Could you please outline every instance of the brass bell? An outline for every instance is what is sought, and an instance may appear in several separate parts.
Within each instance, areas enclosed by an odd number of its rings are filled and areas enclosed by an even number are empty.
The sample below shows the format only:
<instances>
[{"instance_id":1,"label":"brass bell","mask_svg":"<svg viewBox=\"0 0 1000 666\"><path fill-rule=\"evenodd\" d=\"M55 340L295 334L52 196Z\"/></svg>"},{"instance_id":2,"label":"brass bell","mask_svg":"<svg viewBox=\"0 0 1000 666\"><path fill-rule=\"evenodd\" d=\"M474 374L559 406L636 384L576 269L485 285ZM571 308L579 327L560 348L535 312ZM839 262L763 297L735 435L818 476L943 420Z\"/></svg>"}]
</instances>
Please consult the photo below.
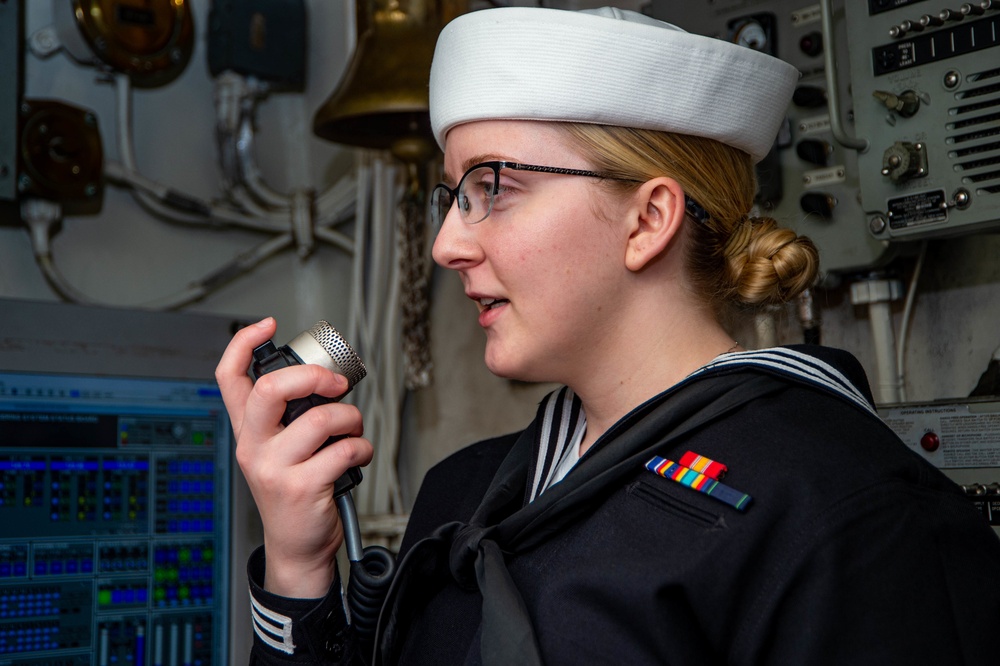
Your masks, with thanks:
<instances>
[{"instance_id":1,"label":"brass bell","mask_svg":"<svg viewBox=\"0 0 1000 666\"><path fill-rule=\"evenodd\" d=\"M404 162L424 162L434 154L435 148L429 121L428 84L431 63L438 34L445 24L463 11L464 0L356 0L357 48L337 89L314 115L313 130L317 136L334 142L360 147L388 150Z\"/></svg>"}]
</instances>

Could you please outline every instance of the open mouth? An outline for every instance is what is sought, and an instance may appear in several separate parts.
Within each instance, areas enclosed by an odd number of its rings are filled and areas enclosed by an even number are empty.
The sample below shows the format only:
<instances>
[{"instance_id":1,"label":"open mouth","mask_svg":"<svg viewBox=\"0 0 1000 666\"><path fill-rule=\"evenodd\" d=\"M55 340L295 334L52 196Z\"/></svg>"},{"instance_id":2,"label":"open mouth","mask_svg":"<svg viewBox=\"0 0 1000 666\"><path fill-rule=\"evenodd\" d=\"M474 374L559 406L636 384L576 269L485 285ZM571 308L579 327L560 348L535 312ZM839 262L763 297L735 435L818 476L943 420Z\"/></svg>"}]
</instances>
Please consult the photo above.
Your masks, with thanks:
<instances>
[{"instance_id":1,"label":"open mouth","mask_svg":"<svg viewBox=\"0 0 1000 666\"><path fill-rule=\"evenodd\" d=\"M509 302L509 301L505 299L487 298L481 298L477 300L484 310L489 310L494 308L505 304Z\"/></svg>"}]
</instances>

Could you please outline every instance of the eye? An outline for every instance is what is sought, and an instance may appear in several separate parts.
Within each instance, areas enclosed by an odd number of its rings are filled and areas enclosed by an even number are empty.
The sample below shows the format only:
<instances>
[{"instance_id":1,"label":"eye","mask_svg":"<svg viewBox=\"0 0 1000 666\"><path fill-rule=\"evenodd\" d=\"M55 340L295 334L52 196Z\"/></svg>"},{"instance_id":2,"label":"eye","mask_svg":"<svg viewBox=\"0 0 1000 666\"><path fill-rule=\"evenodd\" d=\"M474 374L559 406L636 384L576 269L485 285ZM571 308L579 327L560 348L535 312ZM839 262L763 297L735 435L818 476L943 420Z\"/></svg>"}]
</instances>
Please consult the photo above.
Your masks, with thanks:
<instances>
[{"instance_id":1,"label":"eye","mask_svg":"<svg viewBox=\"0 0 1000 666\"><path fill-rule=\"evenodd\" d=\"M510 205L511 201L520 190L511 182L508 182L506 178L501 178L497 191L493 198L493 209L498 211L503 210L505 206Z\"/></svg>"},{"instance_id":2,"label":"eye","mask_svg":"<svg viewBox=\"0 0 1000 666\"><path fill-rule=\"evenodd\" d=\"M494 187L494 175L492 170L486 169L475 172L469 180L469 194L479 200L486 200L493 195Z\"/></svg>"}]
</instances>

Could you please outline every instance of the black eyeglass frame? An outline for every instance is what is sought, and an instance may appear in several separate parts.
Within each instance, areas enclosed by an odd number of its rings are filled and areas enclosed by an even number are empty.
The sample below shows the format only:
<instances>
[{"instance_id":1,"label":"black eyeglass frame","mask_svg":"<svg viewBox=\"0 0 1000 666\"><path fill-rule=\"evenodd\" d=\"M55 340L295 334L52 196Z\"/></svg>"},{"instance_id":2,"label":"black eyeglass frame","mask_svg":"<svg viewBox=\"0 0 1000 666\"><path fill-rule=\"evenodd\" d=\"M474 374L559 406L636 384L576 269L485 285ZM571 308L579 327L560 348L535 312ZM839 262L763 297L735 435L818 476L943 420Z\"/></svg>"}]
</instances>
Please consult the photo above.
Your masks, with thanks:
<instances>
[{"instance_id":1,"label":"black eyeglass frame","mask_svg":"<svg viewBox=\"0 0 1000 666\"><path fill-rule=\"evenodd\" d=\"M438 183L432 191L431 202L436 200L438 190L443 190L449 194L449 211L459 197L459 192L465 179L474 171L486 167L490 168L494 173L494 180L488 209L484 217L466 224L477 224L489 217L492 210L494 198L499 191L500 183L500 171L505 168L513 170L585 177L636 183L643 181L634 179L622 178L587 170L526 164L502 160L495 160L478 163L468 168L459 180L455 187L451 188L444 183ZM706 210L690 197L685 194L685 207L687 213L700 222L705 222L709 216ZM434 220L435 224L442 225L447 212L441 215L436 206L432 210L432 214L441 218Z\"/></svg>"}]
</instances>

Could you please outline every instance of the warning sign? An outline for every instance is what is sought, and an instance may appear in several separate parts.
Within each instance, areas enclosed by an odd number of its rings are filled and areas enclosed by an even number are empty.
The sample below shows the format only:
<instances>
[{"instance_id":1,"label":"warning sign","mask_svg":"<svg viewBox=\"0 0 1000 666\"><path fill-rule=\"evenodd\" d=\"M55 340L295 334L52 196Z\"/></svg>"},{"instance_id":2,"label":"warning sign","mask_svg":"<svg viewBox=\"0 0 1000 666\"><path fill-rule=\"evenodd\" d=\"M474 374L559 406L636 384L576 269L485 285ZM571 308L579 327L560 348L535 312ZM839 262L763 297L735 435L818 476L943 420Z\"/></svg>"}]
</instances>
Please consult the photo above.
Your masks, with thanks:
<instances>
[{"instance_id":1,"label":"warning sign","mask_svg":"<svg viewBox=\"0 0 1000 666\"><path fill-rule=\"evenodd\" d=\"M941 469L996 467L1000 466L1000 404L992 402L943 405L929 405L899 406L884 410L881 414L882 418L906 444ZM937 447L929 451L923 444L931 442Z\"/></svg>"}]
</instances>

